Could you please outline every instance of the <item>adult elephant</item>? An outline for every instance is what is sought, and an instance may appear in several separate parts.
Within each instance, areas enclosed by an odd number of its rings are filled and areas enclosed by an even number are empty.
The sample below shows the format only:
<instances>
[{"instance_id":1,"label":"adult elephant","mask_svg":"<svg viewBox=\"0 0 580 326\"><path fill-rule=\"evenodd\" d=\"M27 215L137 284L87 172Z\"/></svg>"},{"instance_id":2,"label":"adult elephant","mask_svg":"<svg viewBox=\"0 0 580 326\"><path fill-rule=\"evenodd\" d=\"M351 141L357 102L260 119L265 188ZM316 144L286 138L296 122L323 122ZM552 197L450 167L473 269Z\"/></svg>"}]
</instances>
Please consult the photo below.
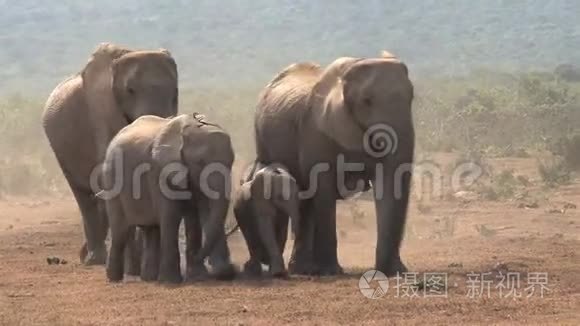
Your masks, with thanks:
<instances>
[{"instance_id":1,"label":"adult elephant","mask_svg":"<svg viewBox=\"0 0 580 326\"><path fill-rule=\"evenodd\" d=\"M414 146L414 131L411 108L414 94L406 65L385 50L380 58L339 58L324 69L314 63L299 63L291 65L278 74L265 88L260 95L255 114L255 130L257 161L266 164L283 164L296 177L303 191L301 209L302 221L315 220L312 247L304 237L296 237L289 267L291 273L330 275L343 273L337 257L336 216L336 200L347 198L354 193L366 190L370 181L374 189L377 219L377 237L375 267L389 276L407 270L400 257L400 250L406 219L410 188ZM301 223L297 235L310 234L301 228L308 228L308 223ZM356 189L347 187L355 183ZM346 163L358 163L351 166Z\"/></svg>"},{"instance_id":2,"label":"adult elephant","mask_svg":"<svg viewBox=\"0 0 580 326\"><path fill-rule=\"evenodd\" d=\"M91 183L91 173L104 158L108 144L118 131L142 115L155 115L161 117L176 116L178 109L178 75L176 62L170 53L164 49L147 51L124 48L114 44L102 43L96 49L82 71L59 84L51 94L46 102L42 119L45 132L54 153L81 211L86 241L81 250L81 261L88 265L105 264L107 256L105 242L108 226L104 207L94 195L97 190ZM224 239L210 258L210 263L216 261L229 260L229 253Z\"/></svg>"},{"instance_id":3,"label":"adult elephant","mask_svg":"<svg viewBox=\"0 0 580 326\"><path fill-rule=\"evenodd\" d=\"M44 130L53 151L80 209L82 217L86 242L81 249L81 261L88 265L105 264L107 256L105 242L108 226L104 207L94 195L97 190L91 183L91 176L96 167L104 158L107 146L115 134L121 129L142 115L148 114L168 117L177 113L178 81L176 62L167 50L140 51L124 48L114 44L102 43L96 49L82 71L60 83L53 91L46 102L42 118Z\"/></svg>"}]
</instances>

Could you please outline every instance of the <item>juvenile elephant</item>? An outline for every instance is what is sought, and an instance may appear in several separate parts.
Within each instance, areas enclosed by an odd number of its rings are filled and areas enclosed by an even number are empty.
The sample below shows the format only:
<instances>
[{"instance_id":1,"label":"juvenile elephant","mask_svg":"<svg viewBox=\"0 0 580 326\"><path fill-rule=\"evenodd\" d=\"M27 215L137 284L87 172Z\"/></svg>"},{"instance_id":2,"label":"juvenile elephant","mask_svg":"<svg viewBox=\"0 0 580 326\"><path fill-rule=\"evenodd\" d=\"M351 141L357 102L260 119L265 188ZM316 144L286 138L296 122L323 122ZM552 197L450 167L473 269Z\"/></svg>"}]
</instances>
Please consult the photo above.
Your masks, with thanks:
<instances>
[{"instance_id":1,"label":"juvenile elephant","mask_svg":"<svg viewBox=\"0 0 580 326\"><path fill-rule=\"evenodd\" d=\"M143 232L145 245L141 273L142 279L146 281L156 280L174 283L182 281L178 243L178 233L180 222L184 217L186 233L187 278L196 278L205 272L204 259L220 241L225 241L224 226L229 204L231 182L230 177L234 154L229 135L220 127L190 114L183 114L172 118L162 118L155 116L143 116L121 130L110 143L103 166L103 177L104 191L98 195L105 199L111 230L111 249L108 261L107 276L110 281L120 281L123 277L123 253L131 227L139 226ZM231 277L234 270L229 261L224 261L221 266L214 266L214 271L219 278ZM200 222L206 226L206 241L202 247Z\"/></svg>"},{"instance_id":2,"label":"juvenile elephant","mask_svg":"<svg viewBox=\"0 0 580 326\"><path fill-rule=\"evenodd\" d=\"M380 58L339 58L325 68L313 63L298 63L285 68L261 92L255 112L255 133L257 161L266 164L279 163L287 167L305 193L300 207L303 219L296 237L289 268L291 273L331 275L343 272L337 258L336 213L336 201L364 190L370 181L374 192L377 218L377 238L375 268L390 276L406 270L399 253L406 219L410 188L414 146L414 129L412 116L413 86L409 79L407 65L385 50ZM303 229L309 226L303 221L314 221L314 237L312 247L305 238ZM357 184L356 189L348 188L347 184Z\"/></svg>"},{"instance_id":3,"label":"juvenile elephant","mask_svg":"<svg viewBox=\"0 0 580 326\"><path fill-rule=\"evenodd\" d=\"M261 263L269 264L270 273L276 277L281 277L287 274L284 262L283 255L287 236L289 216L292 220L292 226L300 224L299 189L295 179L284 168L273 166L262 166L258 164L258 166L250 166L242 178L241 186L234 199L234 211L235 217L245 239L249 250L250 258L244 265L244 271L250 275L257 276L261 274Z\"/></svg>"},{"instance_id":4,"label":"juvenile elephant","mask_svg":"<svg viewBox=\"0 0 580 326\"><path fill-rule=\"evenodd\" d=\"M167 117L177 114L178 88L178 78L176 62L167 50L145 51L132 50L108 43L102 43L96 48L88 62L81 72L63 81L53 90L45 104L42 120L45 133L58 162L79 206L82 217L86 242L81 247L80 260L87 265L105 264L107 255L105 240L108 229L106 215L102 206L94 195L98 190L95 184L98 177L96 170L98 164L102 162L109 142L118 131L139 117L147 114Z\"/></svg>"}]
</instances>

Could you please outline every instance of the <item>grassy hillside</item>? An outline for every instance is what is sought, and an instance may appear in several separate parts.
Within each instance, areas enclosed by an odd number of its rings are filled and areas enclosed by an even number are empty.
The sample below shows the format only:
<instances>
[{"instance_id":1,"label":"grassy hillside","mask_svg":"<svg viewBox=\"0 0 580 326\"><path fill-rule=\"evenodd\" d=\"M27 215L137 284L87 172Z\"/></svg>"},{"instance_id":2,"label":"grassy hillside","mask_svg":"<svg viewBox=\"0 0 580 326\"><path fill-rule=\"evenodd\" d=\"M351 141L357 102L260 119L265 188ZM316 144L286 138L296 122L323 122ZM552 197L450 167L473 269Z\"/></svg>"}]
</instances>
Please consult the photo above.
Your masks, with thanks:
<instances>
[{"instance_id":1,"label":"grassy hillside","mask_svg":"<svg viewBox=\"0 0 580 326\"><path fill-rule=\"evenodd\" d=\"M137 47L165 47L173 51L178 61L184 87L225 85L232 87L261 84L282 67L296 60L313 60L327 62L340 55L374 55L384 47L406 59L414 74L456 75L480 68L508 70L548 68L563 62L580 62L580 2L573 0L495 0L474 2L458 0L426 0L416 4L405 1L369 1L362 3L343 0L334 1L332 6L319 2L300 0L269 1L265 0L242 1L228 0L219 2L203 0L194 2L179 0L166 1L138 0L117 1L105 0L96 2L68 0L54 2L31 0L12 1L1 0L0 39L2 43L0 54L0 91L35 88L44 93L64 76L78 70L96 44L102 41L113 41Z\"/></svg>"}]
</instances>

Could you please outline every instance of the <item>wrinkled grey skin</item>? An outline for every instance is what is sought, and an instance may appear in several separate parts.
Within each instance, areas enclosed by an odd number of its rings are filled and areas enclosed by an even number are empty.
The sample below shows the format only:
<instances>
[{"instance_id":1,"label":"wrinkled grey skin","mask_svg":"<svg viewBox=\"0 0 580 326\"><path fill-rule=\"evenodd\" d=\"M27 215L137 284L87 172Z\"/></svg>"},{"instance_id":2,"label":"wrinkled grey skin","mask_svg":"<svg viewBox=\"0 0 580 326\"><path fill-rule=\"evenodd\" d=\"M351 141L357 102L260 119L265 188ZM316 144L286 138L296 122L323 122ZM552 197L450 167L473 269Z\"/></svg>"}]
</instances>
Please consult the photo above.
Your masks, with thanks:
<instances>
[{"instance_id":1,"label":"wrinkled grey skin","mask_svg":"<svg viewBox=\"0 0 580 326\"><path fill-rule=\"evenodd\" d=\"M287 273L283 258L283 252L287 238L289 217L292 218L292 226L300 224L300 210L299 189L295 179L284 168L273 166L261 166L249 166L242 177L241 186L234 198L234 212L237 223L244 237L249 250L250 258L244 265L244 272L251 276L260 276L262 271L261 263L269 265L269 273L275 277L285 277Z\"/></svg>"},{"instance_id":2,"label":"wrinkled grey skin","mask_svg":"<svg viewBox=\"0 0 580 326\"><path fill-rule=\"evenodd\" d=\"M369 182L373 184L377 219L377 238L375 268L389 276L407 270L400 258L400 250L406 219L410 188L414 146L414 129L411 109L413 98L413 87L405 64L385 51L380 58L339 58L325 68L313 63L300 63L289 66L277 75L265 88L260 95L255 114L255 136L258 162L265 164L280 163L297 179L302 191L316 186L313 196L302 198L301 213L303 221L314 221L312 247L304 236L309 225L303 222L298 227L302 236L296 238L289 266L290 273L328 275L344 273L337 259L336 215L336 200L344 199L357 192L363 191ZM370 154L380 152L380 142L377 143L377 134L371 135L371 151L365 145L364 138L368 131L378 124L387 124L396 132L397 149L379 157ZM346 162L363 164L363 170L347 172L344 183L340 182L337 160L340 155ZM345 189L341 184L356 184L358 189Z\"/></svg>"},{"instance_id":3,"label":"wrinkled grey skin","mask_svg":"<svg viewBox=\"0 0 580 326\"><path fill-rule=\"evenodd\" d=\"M105 264L107 255L105 240L108 231L107 220L104 208L95 195L97 191L90 185L91 174L104 159L107 146L117 132L140 116L149 114L166 117L177 114L178 89L178 78L175 60L167 50L145 51L132 50L104 42L96 48L88 62L81 72L61 82L50 95L45 105L42 119L44 130L53 151L79 207L82 217L86 242L82 246L80 253L81 262L87 265ZM140 246L136 243L134 253L128 253L138 260ZM130 265L134 267L130 273L138 273L138 261L133 260Z\"/></svg>"},{"instance_id":4,"label":"wrinkled grey skin","mask_svg":"<svg viewBox=\"0 0 580 326\"><path fill-rule=\"evenodd\" d=\"M203 277L207 272L203 261L216 246L227 246L224 231L225 220L229 206L231 167L235 158L229 135L220 127L190 114L184 114L168 119L152 116L143 116L120 131L110 143L103 167L104 191L98 195L105 199L111 230L111 249L108 261L107 278L114 283L123 279L123 254L131 228L137 226L143 230L144 248L141 270L141 278L146 281L177 283L182 281L178 243L180 222L184 218L186 234L187 279L193 280ZM235 270L228 257L212 267L217 278L232 278ZM201 247L201 223L206 231L206 241ZM206 176L208 166L219 170ZM182 195L192 194L188 199ZM121 164L118 157L122 156Z\"/></svg>"}]
</instances>

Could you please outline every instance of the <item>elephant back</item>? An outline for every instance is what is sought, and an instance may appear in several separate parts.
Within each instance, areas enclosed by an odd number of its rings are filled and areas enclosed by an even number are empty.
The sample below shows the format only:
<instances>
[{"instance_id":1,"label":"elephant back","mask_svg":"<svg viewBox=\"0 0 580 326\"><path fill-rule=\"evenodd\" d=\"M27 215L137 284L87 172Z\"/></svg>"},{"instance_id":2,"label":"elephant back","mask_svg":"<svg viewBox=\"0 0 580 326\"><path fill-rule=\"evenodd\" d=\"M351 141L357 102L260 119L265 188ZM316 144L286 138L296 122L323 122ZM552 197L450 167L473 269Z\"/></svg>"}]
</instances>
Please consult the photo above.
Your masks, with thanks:
<instances>
[{"instance_id":1,"label":"elephant back","mask_svg":"<svg viewBox=\"0 0 580 326\"><path fill-rule=\"evenodd\" d=\"M267 84L266 88L274 88L289 78L295 78L300 80L307 79L311 79L320 75L321 69L320 65L313 62L302 62L298 63L295 63L285 68L281 71Z\"/></svg>"}]
</instances>

